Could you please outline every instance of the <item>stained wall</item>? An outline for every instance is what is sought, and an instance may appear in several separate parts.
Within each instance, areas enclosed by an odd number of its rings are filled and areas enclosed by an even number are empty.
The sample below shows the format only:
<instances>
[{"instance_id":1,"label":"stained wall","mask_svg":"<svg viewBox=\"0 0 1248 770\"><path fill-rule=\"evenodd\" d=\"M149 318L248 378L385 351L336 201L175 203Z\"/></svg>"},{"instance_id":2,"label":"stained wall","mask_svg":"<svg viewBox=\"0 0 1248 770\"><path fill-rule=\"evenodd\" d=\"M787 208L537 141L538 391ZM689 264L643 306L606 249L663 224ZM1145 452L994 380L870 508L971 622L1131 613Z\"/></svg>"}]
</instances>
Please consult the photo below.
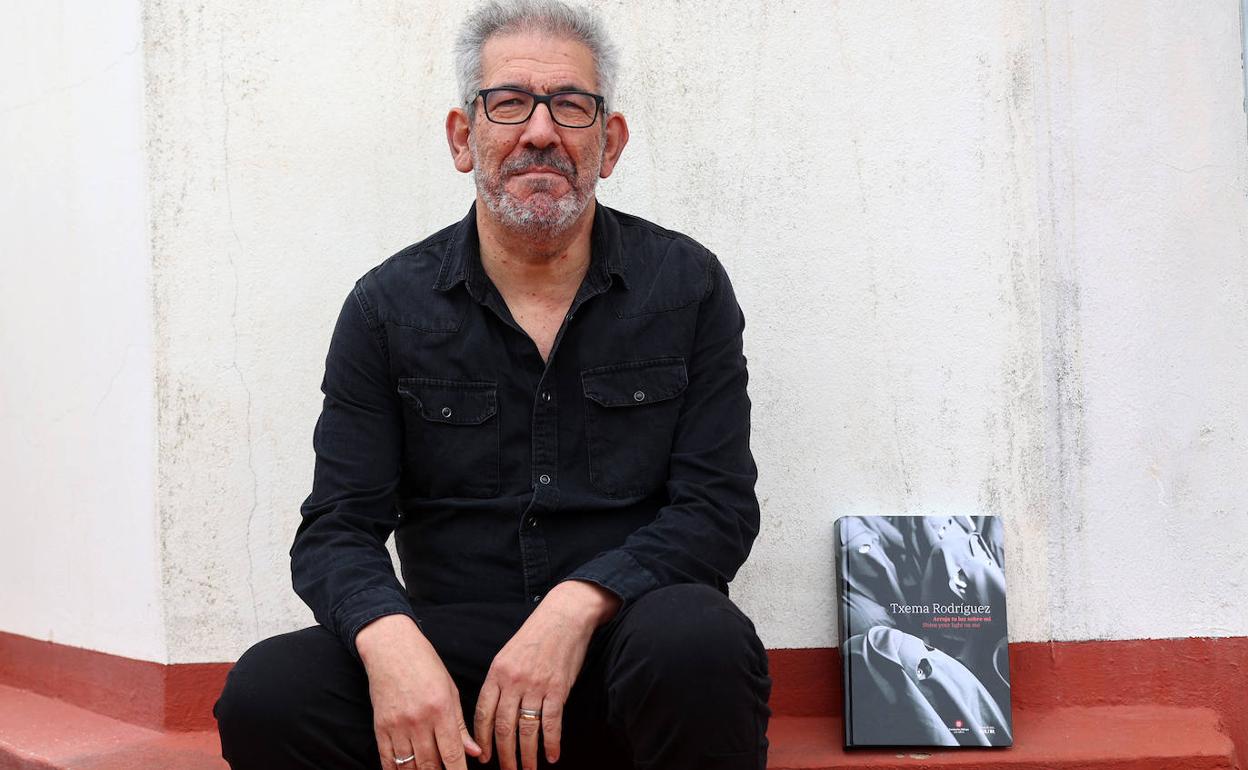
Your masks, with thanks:
<instances>
[{"instance_id":1,"label":"stained wall","mask_svg":"<svg viewBox=\"0 0 1248 770\"><path fill-rule=\"evenodd\" d=\"M726 262L745 312L764 529L732 589L770 647L830 646L836 642L831 525L843 513L994 513L1006 519L1011 636L1028 640L1248 635L1248 451L1248 261L1248 149L1239 4L936 3L898 8L870 2L596 2L625 53L618 107L629 119L633 137L600 200L699 238ZM462 9L454 2L280 5L145 0L142 20L147 229L154 370L154 529L162 545L145 564L160 570L162 652L171 662L230 660L258 638L312 622L290 589L287 552L311 478L311 446L324 356L335 315L356 276L466 212L472 181L452 170L441 126L454 96L449 49ZM6 351L35 349L10 333L6 316ZM16 426L12 396L5 395L4 419Z\"/></svg>"}]
</instances>

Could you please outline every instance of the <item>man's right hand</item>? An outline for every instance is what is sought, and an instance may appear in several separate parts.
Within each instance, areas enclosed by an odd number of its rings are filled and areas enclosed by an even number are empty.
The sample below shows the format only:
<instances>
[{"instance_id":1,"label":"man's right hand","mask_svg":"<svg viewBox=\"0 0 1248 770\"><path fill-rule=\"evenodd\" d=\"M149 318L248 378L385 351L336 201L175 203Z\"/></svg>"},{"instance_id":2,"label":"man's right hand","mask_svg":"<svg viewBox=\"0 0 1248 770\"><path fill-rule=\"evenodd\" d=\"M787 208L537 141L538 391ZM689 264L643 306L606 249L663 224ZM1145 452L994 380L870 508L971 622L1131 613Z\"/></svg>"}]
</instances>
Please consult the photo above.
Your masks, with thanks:
<instances>
[{"instance_id":1,"label":"man's right hand","mask_svg":"<svg viewBox=\"0 0 1248 770\"><path fill-rule=\"evenodd\" d=\"M412 620L404 615L389 615L372 621L356 634L356 646L367 672L374 715L374 726L382 768L389 770L422 770L445 767L449 770L467 770L466 755L479 756L482 750L471 737L463 718L458 690L436 651ZM396 760L413 756L414 760L397 765Z\"/></svg>"}]
</instances>

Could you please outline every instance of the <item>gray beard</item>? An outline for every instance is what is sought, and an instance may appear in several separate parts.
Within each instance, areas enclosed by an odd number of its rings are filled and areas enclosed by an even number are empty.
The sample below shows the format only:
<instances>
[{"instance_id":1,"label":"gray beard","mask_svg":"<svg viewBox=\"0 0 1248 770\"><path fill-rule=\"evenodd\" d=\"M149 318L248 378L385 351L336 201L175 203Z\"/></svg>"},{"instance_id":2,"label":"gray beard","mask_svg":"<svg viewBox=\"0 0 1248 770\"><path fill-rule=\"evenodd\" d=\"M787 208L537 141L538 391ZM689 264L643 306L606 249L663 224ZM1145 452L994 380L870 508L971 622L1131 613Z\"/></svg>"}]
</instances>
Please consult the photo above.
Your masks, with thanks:
<instances>
[{"instance_id":1,"label":"gray beard","mask_svg":"<svg viewBox=\"0 0 1248 770\"><path fill-rule=\"evenodd\" d=\"M505 163L493 174L482 170L475 142L469 139L474 166L474 182L479 196L491 213L508 228L525 235L541 237L554 237L566 232L579 218L593 198L600 166L583 176L567 161L556 157L552 151L530 151ZM555 169L569 179L571 190L557 197L542 184L523 201L506 191L505 184L511 175L533 165L544 165Z\"/></svg>"}]
</instances>

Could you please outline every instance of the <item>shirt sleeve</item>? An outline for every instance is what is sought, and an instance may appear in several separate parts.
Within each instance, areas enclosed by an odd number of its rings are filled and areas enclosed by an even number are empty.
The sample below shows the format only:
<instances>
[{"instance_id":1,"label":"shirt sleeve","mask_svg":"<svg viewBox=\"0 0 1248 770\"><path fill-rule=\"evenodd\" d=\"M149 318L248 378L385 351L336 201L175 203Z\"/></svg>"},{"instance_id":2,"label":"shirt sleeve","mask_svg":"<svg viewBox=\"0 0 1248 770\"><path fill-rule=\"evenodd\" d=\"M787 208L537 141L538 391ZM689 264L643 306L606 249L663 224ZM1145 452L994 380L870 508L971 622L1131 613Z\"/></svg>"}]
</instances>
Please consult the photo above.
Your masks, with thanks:
<instances>
[{"instance_id":1,"label":"shirt sleeve","mask_svg":"<svg viewBox=\"0 0 1248 770\"><path fill-rule=\"evenodd\" d=\"M709 260L708 293L699 306L693 349L688 361L689 380L673 440L667 485L669 504L660 509L655 520L632 533L620 547L601 553L574 571L566 578L592 582L617 594L626 604L659 587L682 583L702 583L724 590L748 555L759 529L760 513L754 488L758 473L749 446L751 405L747 393L748 376L742 344L744 318L725 270L713 256Z\"/></svg>"},{"instance_id":2,"label":"shirt sleeve","mask_svg":"<svg viewBox=\"0 0 1248 770\"><path fill-rule=\"evenodd\" d=\"M290 551L294 591L309 605L317 621L335 633L356 656L355 636L364 625L384 615L403 614L417 620L384 545L398 522L396 491L399 482L403 441L403 419L398 394L391 382L383 332L359 282L342 307L329 347L322 386L325 401L312 438L315 454L313 489L301 507L302 520Z\"/></svg>"}]
</instances>

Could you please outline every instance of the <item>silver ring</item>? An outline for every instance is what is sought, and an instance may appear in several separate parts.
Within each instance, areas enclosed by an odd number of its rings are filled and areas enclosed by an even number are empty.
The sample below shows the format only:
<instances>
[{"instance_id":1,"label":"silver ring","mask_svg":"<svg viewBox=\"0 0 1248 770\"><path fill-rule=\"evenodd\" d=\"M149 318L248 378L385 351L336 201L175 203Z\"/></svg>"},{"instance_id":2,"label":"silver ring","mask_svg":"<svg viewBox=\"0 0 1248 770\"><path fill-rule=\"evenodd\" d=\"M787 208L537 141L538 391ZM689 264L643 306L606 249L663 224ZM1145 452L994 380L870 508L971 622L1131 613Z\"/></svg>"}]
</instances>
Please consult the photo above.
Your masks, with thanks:
<instances>
[{"instance_id":1,"label":"silver ring","mask_svg":"<svg viewBox=\"0 0 1248 770\"><path fill-rule=\"evenodd\" d=\"M535 709L519 708L519 719L540 720L542 713L540 709Z\"/></svg>"},{"instance_id":2,"label":"silver ring","mask_svg":"<svg viewBox=\"0 0 1248 770\"><path fill-rule=\"evenodd\" d=\"M402 765L411 762L415 759L416 755L413 754L409 756L404 758L396 757L394 759L396 765Z\"/></svg>"}]
</instances>

